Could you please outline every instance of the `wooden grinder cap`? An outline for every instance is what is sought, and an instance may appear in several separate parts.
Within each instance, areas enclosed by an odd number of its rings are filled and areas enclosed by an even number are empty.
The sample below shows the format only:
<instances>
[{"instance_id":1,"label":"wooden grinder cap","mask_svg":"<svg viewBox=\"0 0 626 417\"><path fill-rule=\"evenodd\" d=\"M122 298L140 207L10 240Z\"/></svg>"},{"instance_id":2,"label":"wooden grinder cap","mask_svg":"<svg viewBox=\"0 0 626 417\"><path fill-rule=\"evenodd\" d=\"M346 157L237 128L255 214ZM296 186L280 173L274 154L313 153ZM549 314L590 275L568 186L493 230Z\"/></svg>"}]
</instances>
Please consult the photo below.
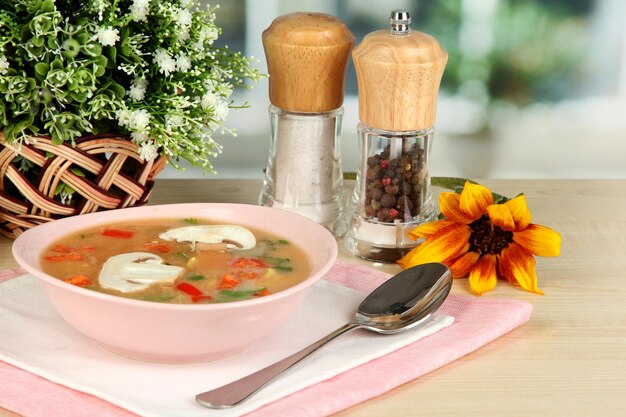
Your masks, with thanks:
<instances>
[{"instance_id":1,"label":"wooden grinder cap","mask_svg":"<svg viewBox=\"0 0 626 417\"><path fill-rule=\"evenodd\" d=\"M335 17L326 14L298 12L279 16L263 33L262 38L270 76L269 81L269 94L271 103L282 109L298 112L322 112L334 110L342 106L344 97L344 84L349 54L354 42L354 37L342 21Z\"/></svg>"},{"instance_id":2,"label":"wooden grinder cap","mask_svg":"<svg viewBox=\"0 0 626 417\"><path fill-rule=\"evenodd\" d=\"M445 66L447 62L447 54L432 36L418 31L410 31L408 13L402 12L407 20L402 22L394 21L393 16L399 11L393 11L391 20L392 29L373 32L364 37L361 43L353 49L352 55L358 80L359 102L359 114L361 122L376 129L395 131L410 131L430 128L434 125L438 91ZM404 24L404 34L392 34L403 30L394 31L394 24Z\"/></svg>"}]
</instances>

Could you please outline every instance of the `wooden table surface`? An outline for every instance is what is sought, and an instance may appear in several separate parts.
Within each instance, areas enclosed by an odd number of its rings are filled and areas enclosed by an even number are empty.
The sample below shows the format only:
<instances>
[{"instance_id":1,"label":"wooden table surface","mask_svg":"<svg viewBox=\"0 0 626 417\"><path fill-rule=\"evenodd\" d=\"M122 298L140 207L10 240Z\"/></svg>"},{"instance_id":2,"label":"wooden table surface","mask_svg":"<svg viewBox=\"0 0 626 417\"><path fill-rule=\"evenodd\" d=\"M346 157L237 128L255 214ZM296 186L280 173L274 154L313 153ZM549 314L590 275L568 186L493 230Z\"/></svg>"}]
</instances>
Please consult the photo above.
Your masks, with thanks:
<instances>
[{"instance_id":1,"label":"wooden table surface","mask_svg":"<svg viewBox=\"0 0 626 417\"><path fill-rule=\"evenodd\" d=\"M471 354L382 396L360 404L339 414L343 417L416 416L552 416L626 416L626 217L626 180L486 180L480 182L501 194L512 196L524 192L535 223L546 225L560 232L563 239L561 256L557 258L537 258L537 273L544 296L526 293L501 280L495 290L483 296L490 298L514 298L528 301L534 305L532 317L528 323ZM232 202L256 204L261 185L258 180L230 180L201 179L197 180L159 180L150 204L181 202ZM17 266L10 252L11 242L0 237L0 269ZM340 242L342 259L394 272L400 270L394 265L375 265L348 255ZM465 278L454 282L453 294L472 296ZM0 409L0 416L13 416L9 411Z\"/></svg>"}]
</instances>

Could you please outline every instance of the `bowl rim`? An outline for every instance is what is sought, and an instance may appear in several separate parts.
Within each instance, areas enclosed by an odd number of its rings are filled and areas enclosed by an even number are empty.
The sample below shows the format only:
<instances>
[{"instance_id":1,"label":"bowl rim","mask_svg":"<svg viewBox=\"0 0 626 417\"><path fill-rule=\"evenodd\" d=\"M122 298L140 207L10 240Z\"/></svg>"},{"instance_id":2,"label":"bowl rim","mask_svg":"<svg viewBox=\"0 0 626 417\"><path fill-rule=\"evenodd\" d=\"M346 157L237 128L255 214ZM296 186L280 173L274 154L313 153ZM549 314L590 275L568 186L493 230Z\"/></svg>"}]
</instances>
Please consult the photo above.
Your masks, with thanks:
<instances>
[{"instance_id":1,"label":"bowl rim","mask_svg":"<svg viewBox=\"0 0 626 417\"><path fill-rule=\"evenodd\" d=\"M325 275L333 267L338 255L338 244L333 234L317 222L299 214L276 208L251 204L235 203L181 203L149 205L126 208L83 214L59 219L42 224L27 230L16 238L12 245L12 255L21 267L44 283L84 296L104 301L146 309L188 310L203 311L236 309L242 306L260 305L273 302L290 296L311 286ZM235 210L243 208L262 211L280 211L282 215L299 222L304 222L317 229L324 245L328 244L329 252L328 262L322 265L320 269L299 283L281 291L258 298L221 303L191 304L172 304L133 299L86 289L67 283L46 273L23 258L21 252L28 249L26 243L33 235L44 234L51 228L56 228L60 225L71 223L78 218L84 219L93 218L104 218L113 222L117 218L126 214L140 212L139 218L145 219L152 218L165 218L169 216L146 216L143 212L148 213L166 209L198 209L202 207L228 209ZM254 226L258 229L266 231L265 229Z\"/></svg>"}]
</instances>

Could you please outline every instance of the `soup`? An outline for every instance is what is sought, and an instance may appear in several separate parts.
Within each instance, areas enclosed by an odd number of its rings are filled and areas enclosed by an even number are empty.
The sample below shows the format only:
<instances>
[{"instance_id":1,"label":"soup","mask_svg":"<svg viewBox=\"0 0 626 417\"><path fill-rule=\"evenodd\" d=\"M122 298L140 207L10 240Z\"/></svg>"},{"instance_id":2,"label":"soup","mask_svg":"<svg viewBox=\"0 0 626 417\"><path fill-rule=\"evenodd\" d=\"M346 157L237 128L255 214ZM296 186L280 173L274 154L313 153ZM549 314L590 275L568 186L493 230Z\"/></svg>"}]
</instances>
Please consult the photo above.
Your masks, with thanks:
<instances>
[{"instance_id":1,"label":"soup","mask_svg":"<svg viewBox=\"0 0 626 417\"><path fill-rule=\"evenodd\" d=\"M55 241L44 253L41 262L42 270L52 276L71 284L91 290L139 300L169 303L218 303L262 297L292 287L309 277L310 266L303 252L291 243L267 232L235 225L217 224L208 220L188 219L161 219L148 222L122 222L83 230Z\"/></svg>"}]
</instances>

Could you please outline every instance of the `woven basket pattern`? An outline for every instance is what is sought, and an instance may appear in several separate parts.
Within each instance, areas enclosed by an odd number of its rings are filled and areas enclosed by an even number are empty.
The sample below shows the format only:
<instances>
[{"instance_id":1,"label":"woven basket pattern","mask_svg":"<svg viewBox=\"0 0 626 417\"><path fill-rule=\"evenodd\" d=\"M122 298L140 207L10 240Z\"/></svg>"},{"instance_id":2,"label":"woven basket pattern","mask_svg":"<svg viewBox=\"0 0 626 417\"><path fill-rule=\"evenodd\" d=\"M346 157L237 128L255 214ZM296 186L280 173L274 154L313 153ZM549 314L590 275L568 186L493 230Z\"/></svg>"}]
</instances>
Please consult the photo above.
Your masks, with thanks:
<instances>
[{"instance_id":1,"label":"woven basket pattern","mask_svg":"<svg viewBox=\"0 0 626 417\"><path fill-rule=\"evenodd\" d=\"M27 229L48 221L64 217L110 209L114 209L142 205L147 202L154 184L154 177L164 168L165 156L149 162L140 159L137 146L124 135L106 134L81 137L74 146L66 144L54 145L49 137L33 136L29 144L9 144L4 142L4 137L0 132L0 235L13 239ZM36 181L29 181L18 168L23 162L22 158L41 168ZM62 202L56 190L61 181L75 190L70 202Z\"/></svg>"}]
</instances>

